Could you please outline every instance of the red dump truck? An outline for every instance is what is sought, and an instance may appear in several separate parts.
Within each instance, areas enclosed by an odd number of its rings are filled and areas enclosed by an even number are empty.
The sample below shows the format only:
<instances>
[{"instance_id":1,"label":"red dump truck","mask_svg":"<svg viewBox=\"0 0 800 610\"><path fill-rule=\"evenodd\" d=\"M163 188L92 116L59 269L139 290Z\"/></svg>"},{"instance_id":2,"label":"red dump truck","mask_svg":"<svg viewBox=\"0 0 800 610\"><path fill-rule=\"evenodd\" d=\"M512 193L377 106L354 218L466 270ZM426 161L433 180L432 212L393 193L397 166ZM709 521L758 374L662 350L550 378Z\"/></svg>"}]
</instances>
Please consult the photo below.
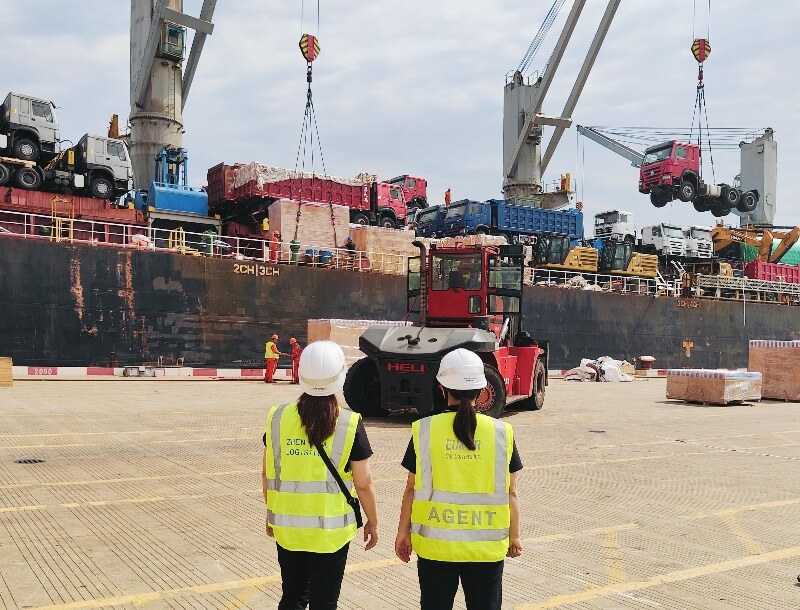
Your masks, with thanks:
<instances>
[{"instance_id":1,"label":"red dump truck","mask_svg":"<svg viewBox=\"0 0 800 610\"><path fill-rule=\"evenodd\" d=\"M267 211L270 204L279 199L284 199L343 205L350 208L350 221L355 224L372 225L395 228L405 224L411 199L425 207L419 195L420 184L425 185L426 181L420 178L413 181L413 192L407 198L405 183L395 184L380 182L365 174L352 178L313 175L264 165L256 163L229 165L222 163L208 169L208 192L210 213L220 215L224 222L240 226L258 226L268 216Z\"/></svg>"}]
</instances>

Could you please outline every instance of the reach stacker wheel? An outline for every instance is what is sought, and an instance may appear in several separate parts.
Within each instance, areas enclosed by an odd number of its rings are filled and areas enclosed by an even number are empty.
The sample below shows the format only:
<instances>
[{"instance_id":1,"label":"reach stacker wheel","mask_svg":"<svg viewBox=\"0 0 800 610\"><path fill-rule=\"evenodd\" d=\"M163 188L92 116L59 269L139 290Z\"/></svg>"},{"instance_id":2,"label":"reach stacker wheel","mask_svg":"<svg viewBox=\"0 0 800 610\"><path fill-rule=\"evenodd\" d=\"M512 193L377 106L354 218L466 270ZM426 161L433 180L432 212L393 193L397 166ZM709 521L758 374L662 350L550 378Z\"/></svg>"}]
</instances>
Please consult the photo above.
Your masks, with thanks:
<instances>
[{"instance_id":1,"label":"reach stacker wheel","mask_svg":"<svg viewBox=\"0 0 800 610\"><path fill-rule=\"evenodd\" d=\"M476 408L477 412L493 417L498 418L503 412L505 407L506 399L505 383L498 370L493 366L486 364L484 367L484 371L487 381L487 386L480 393L476 401Z\"/></svg>"},{"instance_id":2,"label":"reach stacker wheel","mask_svg":"<svg viewBox=\"0 0 800 610\"><path fill-rule=\"evenodd\" d=\"M354 411L368 417L376 417L384 414L380 406L381 396L381 390L380 379L376 364L368 358L362 358L354 363L348 370L343 390L345 400L350 408Z\"/></svg>"},{"instance_id":3,"label":"reach stacker wheel","mask_svg":"<svg viewBox=\"0 0 800 610\"><path fill-rule=\"evenodd\" d=\"M539 410L544 406L546 383L546 371L544 362L541 360L537 360L534 370L533 381L533 392L530 397L514 404L522 409Z\"/></svg>"}]
</instances>

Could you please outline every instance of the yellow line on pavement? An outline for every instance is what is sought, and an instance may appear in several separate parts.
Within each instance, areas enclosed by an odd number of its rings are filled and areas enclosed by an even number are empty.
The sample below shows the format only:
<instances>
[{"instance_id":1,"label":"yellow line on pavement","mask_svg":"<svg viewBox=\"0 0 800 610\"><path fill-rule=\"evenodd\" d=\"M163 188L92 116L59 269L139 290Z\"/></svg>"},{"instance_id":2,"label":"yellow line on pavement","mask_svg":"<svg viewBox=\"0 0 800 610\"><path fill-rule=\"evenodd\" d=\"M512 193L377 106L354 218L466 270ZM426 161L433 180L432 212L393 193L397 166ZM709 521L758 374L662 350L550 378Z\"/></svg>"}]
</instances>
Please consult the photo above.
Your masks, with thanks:
<instances>
[{"instance_id":1,"label":"yellow line on pavement","mask_svg":"<svg viewBox=\"0 0 800 610\"><path fill-rule=\"evenodd\" d=\"M0 507L0 513L11 513L31 511L42 510L46 508L44 505L31 505L29 506L5 507Z\"/></svg>"},{"instance_id":2,"label":"yellow line on pavement","mask_svg":"<svg viewBox=\"0 0 800 610\"><path fill-rule=\"evenodd\" d=\"M241 436L238 437L200 438L188 439L161 439L146 441L131 441L131 444L141 445L162 444L205 443L208 442L222 442L244 440L250 440L254 441L259 440L252 436ZM47 445L43 444L0 446L0 449L12 450L29 449L40 449L63 448L119 446L126 443L120 441L116 441L112 443L68 443Z\"/></svg>"},{"instance_id":3,"label":"yellow line on pavement","mask_svg":"<svg viewBox=\"0 0 800 610\"><path fill-rule=\"evenodd\" d=\"M608 529L603 535L603 542L602 546L605 557L606 574L610 584L627 582L627 579L620 543L618 529Z\"/></svg>"},{"instance_id":4,"label":"yellow line on pavement","mask_svg":"<svg viewBox=\"0 0 800 610\"><path fill-rule=\"evenodd\" d=\"M607 460L589 460L589 461L525 466L522 472L533 470L538 470L567 467L580 466L587 466L609 464L644 461L673 458L682 458L686 456L707 455L714 453L724 452L724 450L709 450L709 451L663 454L648 456L609 459Z\"/></svg>"},{"instance_id":5,"label":"yellow line on pavement","mask_svg":"<svg viewBox=\"0 0 800 610\"><path fill-rule=\"evenodd\" d=\"M753 554L759 554L763 552L763 550L752 538L733 515L727 515L721 517L722 520L731 532L739 539L749 552Z\"/></svg>"},{"instance_id":6,"label":"yellow line on pavement","mask_svg":"<svg viewBox=\"0 0 800 610\"><path fill-rule=\"evenodd\" d=\"M655 576L646 580L612 584L577 593L559 595L542 602L522 604L515 607L515 610L544 610L561 607L646 589L662 585L686 581L705 576L722 573L742 568L788 559L800 557L800 546L796 546L760 554L756 554L694 568L689 568Z\"/></svg>"},{"instance_id":7,"label":"yellow line on pavement","mask_svg":"<svg viewBox=\"0 0 800 610\"><path fill-rule=\"evenodd\" d=\"M250 588L280 582L280 573L245 579L205 584L151 592L130 594L87 600L81 600L32 608L28 610L88 610L129 604L138 605L143 605L156 601L184 596L203 595L225 591L246 590ZM401 563L398 559L392 558L347 565L346 573L358 572L392 566Z\"/></svg>"},{"instance_id":8,"label":"yellow line on pavement","mask_svg":"<svg viewBox=\"0 0 800 610\"><path fill-rule=\"evenodd\" d=\"M573 534L565 534L559 533L522 539L525 542L534 543L534 544L569 540L586 535L603 535L612 532L617 532L637 529L641 526L636 523L626 523L605 527L595 528L576 532Z\"/></svg>"}]
</instances>

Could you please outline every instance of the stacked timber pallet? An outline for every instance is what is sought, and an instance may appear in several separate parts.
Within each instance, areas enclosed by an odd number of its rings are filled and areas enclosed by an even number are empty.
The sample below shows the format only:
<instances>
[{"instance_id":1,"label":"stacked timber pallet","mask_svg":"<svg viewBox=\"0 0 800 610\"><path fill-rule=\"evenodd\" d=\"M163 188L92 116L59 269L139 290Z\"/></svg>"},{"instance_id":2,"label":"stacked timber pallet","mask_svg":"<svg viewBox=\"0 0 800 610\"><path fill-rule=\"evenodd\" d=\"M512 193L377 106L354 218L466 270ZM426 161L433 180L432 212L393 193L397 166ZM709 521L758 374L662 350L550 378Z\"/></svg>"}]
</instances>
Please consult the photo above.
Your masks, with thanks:
<instances>
[{"instance_id":1,"label":"stacked timber pallet","mask_svg":"<svg viewBox=\"0 0 800 610\"><path fill-rule=\"evenodd\" d=\"M761 399L762 374L758 372L721 370L691 369L668 369L667 374L667 384L666 393L668 399L682 400L686 402L699 402L705 404L717 404L726 405L730 403Z\"/></svg>"},{"instance_id":2,"label":"stacked timber pallet","mask_svg":"<svg viewBox=\"0 0 800 610\"><path fill-rule=\"evenodd\" d=\"M270 232L277 231L281 234L282 243L281 250L281 261L287 261L291 258L289 244L295 237L295 229L297 229L297 240L301 243L300 252L301 258L308 249L331 249L344 247L349 233L349 208L345 206L306 202L300 203L293 201L283 199L273 202L269 207ZM298 209L300 213L299 225L297 221ZM332 209L335 225L330 217Z\"/></svg>"},{"instance_id":3,"label":"stacked timber pallet","mask_svg":"<svg viewBox=\"0 0 800 610\"><path fill-rule=\"evenodd\" d=\"M766 398L790 401L800 401L800 372L797 365L797 359L800 354L800 341L750 340L749 345L749 370L759 372L763 375L762 390L762 396Z\"/></svg>"},{"instance_id":4,"label":"stacked timber pallet","mask_svg":"<svg viewBox=\"0 0 800 610\"><path fill-rule=\"evenodd\" d=\"M348 366L365 356L359 349L359 339L365 330L374 326L404 326L409 324L403 321L367 320L321 319L309 319L308 324L307 339L309 343L321 340L329 340L338 344L344 351Z\"/></svg>"},{"instance_id":5,"label":"stacked timber pallet","mask_svg":"<svg viewBox=\"0 0 800 610\"><path fill-rule=\"evenodd\" d=\"M12 359L8 357L0 357L0 387L11 387L13 384L13 376Z\"/></svg>"},{"instance_id":6,"label":"stacked timber pallet","mask_svg":"<svg viewBox=\"0 0 800 610\"><path fill-rule=\"evenodd\" d=\"M351 225L350 233L357 251L364 252L371 264L372 269L384 273L402 275L406 274L406 262L408 257L418 255L419 251L412 243L416 238L412 231L408 231L371 226Z\"/></svg>"}]
</instances>

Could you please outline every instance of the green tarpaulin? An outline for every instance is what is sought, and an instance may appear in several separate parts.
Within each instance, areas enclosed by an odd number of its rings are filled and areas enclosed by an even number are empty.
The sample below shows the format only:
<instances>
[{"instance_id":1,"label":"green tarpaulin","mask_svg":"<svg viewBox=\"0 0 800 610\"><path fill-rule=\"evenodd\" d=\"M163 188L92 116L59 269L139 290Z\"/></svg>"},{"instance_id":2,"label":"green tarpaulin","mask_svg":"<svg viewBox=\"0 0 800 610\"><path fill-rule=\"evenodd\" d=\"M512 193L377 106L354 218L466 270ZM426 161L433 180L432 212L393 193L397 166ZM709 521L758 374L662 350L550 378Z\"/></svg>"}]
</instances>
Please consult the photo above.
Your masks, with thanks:
<instances>
[{"instance_id":1,"label":"green tarpaulin","mask_svg":"<svg viewBox=\"0 0 800 610\"><path fill-rule=\"evenodd\" d=\"M800 243L793 246L782 258L779 263L794 266L800 265ZM756 247L741 244L742 253L742 257L745 262L749 262L757 258L758 251ZM780 240L775 239L772 246L773 253L780 243Z\"/></svg>"}]
</instances>

